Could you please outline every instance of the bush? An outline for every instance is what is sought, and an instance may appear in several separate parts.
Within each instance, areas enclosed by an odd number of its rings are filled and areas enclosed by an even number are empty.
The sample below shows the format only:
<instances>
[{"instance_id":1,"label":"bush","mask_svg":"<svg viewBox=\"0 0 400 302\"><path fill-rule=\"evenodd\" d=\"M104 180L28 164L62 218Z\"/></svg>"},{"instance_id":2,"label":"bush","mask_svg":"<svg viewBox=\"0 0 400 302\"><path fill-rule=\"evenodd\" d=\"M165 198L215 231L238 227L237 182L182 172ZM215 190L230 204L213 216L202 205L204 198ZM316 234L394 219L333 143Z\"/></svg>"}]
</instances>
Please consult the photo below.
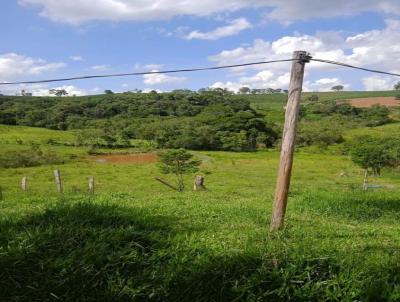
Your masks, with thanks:
<instances>
[{"instance_id":1,"label":"bush","mask_svg":"<svg viewBox=\"0 0 400 302\"><path fill-rule=\"evenodd\" d=\"M162 152L158 154L160 162L159 167L160 171L165 174L174 174L177 179L177 187L178 191L184 191L184 183L183 176L184 174L193 173L198 171L201 164L201 160L192 160L193 155L188 152L184 149L179 149L177 150L171 150Z\"/></svg>"},{"instance_id":2,"label":"bush","mask_svg":"<svg viewBox=\"0 0 400 302\"><path fill-rule=\"evenodd\" d=\"M0 167L5 168L12 168L27 167L38 166L48 164L55 164L65 162L58 156L52 152L43 152L38 146L34 145L29 150L23 151L18 152L14 151L7 152L1 155L0 156Z\"/></svg>"},{"instance_id":3,"label":"bush","mask_svg":"<svg viewBox=\"0 0 400 302\"><path fill-rule=\"evenodd\" d=\"M371 169L375 174L380 175L381 169L385 167L398 167L400 160L400 140L391 138L377 138L370 136L361 136L353 139L353 141L349 143L349 149L351 157L354 163L358 164L362 169Z\"/></svg>"},{"instance_id":4,"label":"bush","mask_svg":"<svg viewBox=\"0 0 400 302\"><path fill-rule=\"evenodd\" d=\"M308 99L305 100L312 102L317 102L319 99L318 95L312 95L306 98Z\"/></svg>"},{"instance_id":5,"label":"bush","mask_svg":"<svg viewBox=\"0 0 400 302\"><path fill-rule=\"evenodd\" d=\"M388 108L384 106L380 105L375 105L371 107L363 109L360 115L361 117L365 122L366 126L373 127L383 125L388 123L392 121L391 120L389 116L390 112Z\"/></svg>"},{"instance_id":6,"label":"bush","mask_svg":"<svg viewBox=\"0 0 400 302\"><path fill-rule=\"evenodd\" d=\"M326 122L318 121L320 122L310 122L301 124L296 138L296 144L299 146L308 146L315 145L321 147L325 147L333 144L340 143L344 141L341 128L333 125L330 121Z\"/></svg>"}]
</instances>

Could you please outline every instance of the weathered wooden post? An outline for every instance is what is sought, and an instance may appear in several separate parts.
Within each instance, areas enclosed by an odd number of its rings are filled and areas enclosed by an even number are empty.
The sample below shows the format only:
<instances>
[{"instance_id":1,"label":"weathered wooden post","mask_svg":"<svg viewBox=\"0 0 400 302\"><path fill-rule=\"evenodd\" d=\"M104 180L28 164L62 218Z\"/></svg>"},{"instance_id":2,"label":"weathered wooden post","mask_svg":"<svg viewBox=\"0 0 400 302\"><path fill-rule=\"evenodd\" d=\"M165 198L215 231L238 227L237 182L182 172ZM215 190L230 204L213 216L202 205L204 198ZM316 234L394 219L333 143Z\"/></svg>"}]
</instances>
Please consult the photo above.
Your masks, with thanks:
<instances>
[{"instance_id":1,"label":"weathered wooden post","mask_svg":"<svg viewBox=\"0 0 400 302\"><path fill-rule=\"evenodd\" d=\"M363 184L363 191L367 191L368 189L368 169L365 169Z\"/></svg>"},{"instance_id":2,"label":"weathered wooden post","mask_svg":"<svg viewBox=\"0 0 400 302\"><path fill-rule=\"evenodd\" d=\"M22 191L25 192L27 191L27 178L25 175L22 179L21 184Z\"/></svg>"},{"instance_id":3,"label":"weathered wooden post","mask_svg":"<svg viewBox=\"0 0 400 302\"><path fill-rule=\"evenodd\" d=\"M95 187L94 176L90 176L89 178L89 182L88 184L89 188L89 192L90 194L94 194Z\"/></svg>"},{"instance_id":4,"label":"weathered wooden post","mask_svg":"<svg viewBox=\"0 0 400 302\"><path fill-rule=\"evenodd\" d=\"M272 217L270 227L270 231L278 230L283 226L287 203L292 168L296 134L299 115L300 103L304 73L305 63L309 62L310 56L304 51L295 51L293 54L293 60L288 95L288 99L286 107L284 128L283 133L280 159L280 163L278 171L274 203L273 202Z\"/></svg>"},{"instance_id":5,"label":"weathered wooden post","mask_svg":"<svg viewBox=\"0 0 400 302\"><path fill-rule=\"evenodd\" d=\"M204 177L202 176L197 175L194 180L194 188L193 186L194 191L203 190L205 190L206 189L204 183Z\"/></svg>"},{"instance_id":6,"label":"weathered wooden post","mask_svg":"<svg viewBox=\"0 0 400 302\"><path fill-rule=\"evenodd\" d=\"M55 171L54 169L54 174L57 190L60 193L64 192L63 191L61 176L60 170L56 169Z\"/></svg>"}]
</instances>

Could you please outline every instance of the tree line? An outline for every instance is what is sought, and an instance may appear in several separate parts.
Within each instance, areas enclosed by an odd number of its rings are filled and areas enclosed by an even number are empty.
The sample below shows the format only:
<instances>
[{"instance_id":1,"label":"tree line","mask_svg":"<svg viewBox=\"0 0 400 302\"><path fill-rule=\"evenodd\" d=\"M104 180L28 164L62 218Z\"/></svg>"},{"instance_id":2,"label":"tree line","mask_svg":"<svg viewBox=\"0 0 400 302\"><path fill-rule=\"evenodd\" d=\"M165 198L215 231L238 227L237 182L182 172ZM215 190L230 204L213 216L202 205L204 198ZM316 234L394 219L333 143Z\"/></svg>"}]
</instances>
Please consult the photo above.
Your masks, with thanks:
<instances>
[{"instance_id":1,"label":"tree line","mask_svg":"<svg viewBox=\"0 0 400 302\"><path fill-rule=\"evenodd\" d=\"M0 124L32 126L61 130L82 129L78 132L77 143L84 145L114 147L129 146L132 139L142 139L155 141L160 148L184 148L196 150L217 150L250 151L255 150L259 147L272 146L278 137L276 127L265 120L264 116L258 113L250 107L250 102L242 98L235 97L222 90L217 91L205 91L201 93L184 91L177 91L170 93L161 93L153 92L144 94L135 93L115 94L109 93L105 95L66 98L58 97L26 97L4 96L0 98Z\"/></svg>"}]
</instances>

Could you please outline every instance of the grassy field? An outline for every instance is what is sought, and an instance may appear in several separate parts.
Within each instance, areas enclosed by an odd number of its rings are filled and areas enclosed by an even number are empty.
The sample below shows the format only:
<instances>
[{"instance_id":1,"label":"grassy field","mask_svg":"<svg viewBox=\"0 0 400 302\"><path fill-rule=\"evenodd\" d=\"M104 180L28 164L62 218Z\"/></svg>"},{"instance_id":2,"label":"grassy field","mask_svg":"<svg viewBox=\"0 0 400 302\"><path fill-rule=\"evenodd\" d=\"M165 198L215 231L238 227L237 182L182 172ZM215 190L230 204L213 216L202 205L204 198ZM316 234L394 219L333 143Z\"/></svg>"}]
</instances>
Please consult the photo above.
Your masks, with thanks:
<instances>
[{"instance_id":1,"label":"grassy field","mask_svg":"<svg viewBox=\"0 0 400 302\"><path fill-rule=\"evenodd\" d=\"M296 154L285 230L276 234L268 231L279 153L275 150L246 153L220 152L192 152L203 161L200 174L205 175L208 191L192 192L191 186L194 175L186 176L186 191L179 194L153 180L160 175L155 162L136 164L101 162L87 156L87 148L73 146L73 133L25 127L0 126L0 153L27 148L34 142L69 159L63 164L24 168L0 169L0 185L3 189L3 199L0 204L0 301L400 301L400 187L398 170L383 171L382 177L371 177L370 184L380 184L382 188L361 192L362 171L345 156L310 153L300 150ZM346 136L370 133L397 133L398 123L380 127L353 129ZM57 194L52 173L56 167L61 170L65 190L64 194ZM94 196L87 194L87 178L94 174L96 181L96 192ZM23 175L28 178L28 191L23 193L19 187ZM172 182L174 177L163 176Z\"/></svg>"},{"instance_id":2,"label":"grassy field","mask_svg":"<svg viewBox=\"0 0 400 302\"><path fill-rule=\"evenodd\" d=\"M284 108L287 97L287 94L276 93L278 94L262 95L245 95L244 97L250 101L254 109L265 114L268 120L279 123L283 122L284 118ZM302 102L312 95L318 95L319 100L323 101L342 100L358 98L377 97L384 97L397 96L400 92L392 91L345 91L341 92L317 92L319 93L312 92L302 93ZM237 97L243 97L242 95Z\"/></svg>"}]
</instances>

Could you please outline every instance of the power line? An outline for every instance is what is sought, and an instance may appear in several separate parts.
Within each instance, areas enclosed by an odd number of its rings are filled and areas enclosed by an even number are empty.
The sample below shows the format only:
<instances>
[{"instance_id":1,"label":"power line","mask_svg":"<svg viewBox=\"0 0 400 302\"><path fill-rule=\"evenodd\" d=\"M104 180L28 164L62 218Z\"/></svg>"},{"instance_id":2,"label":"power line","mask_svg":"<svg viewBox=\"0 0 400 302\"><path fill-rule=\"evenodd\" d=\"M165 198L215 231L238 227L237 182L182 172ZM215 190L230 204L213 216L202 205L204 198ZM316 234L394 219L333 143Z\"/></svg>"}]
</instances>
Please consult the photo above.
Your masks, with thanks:
<instances>
[{"instance_id":1,"label":"power line","mask_svg":"<svg viewBox=\"0 0 400 302\"><path fill-rule=\"evenodd\" d=\"M169 70L159 71L139 72L131 73L107 74L103 75L93 75L64 78L53 79L32 81L6 82L1 82L0 85L6 85L29 84L33 84L44 83L66 81L99 78L131 76L145 75L160 74L176 73L185 72L194 72L199 71L214 70L232 68L249 66L256 65L267 64L281 62L286 62L296 60L294 59L282 59L280 60L276 60L256 62L239 64L229 65L210 67L199 68L185 69Z\"/></svg>"},{"instance_id":2,"label":"power line","mask_svg":"<svg viewBox=\"0 0 400 302\"><path fill-rule=\"evenodd\" d=\"M239 64L228 65L209 67L198 68L155 71L142 72L126 73L108 74L100 75L92 75L62 78L42 80L30 81L6 82L0 82L0 85L9 85L30 84L34 84L56 82L100 78L116 77L133 76L160 74L178 73L185 72L193 72L211 70L215 70L233 68L250 66L259 65L282 62L287 62L297 60L292 58L293 59L285 59L255 62ZM307 57L307 60L329 64L336 65L349 68L361 70L369 72L382 74L394 76L400 76L400 74L394 73L378 70L360 67L340 62L309 57Z\"/></svg>"},{"instance_id":3,"label":"power line","mask_svg":"<svg viewBox=\"0 0 400 302\"><path fill-rule=\"evenodd\" d=\"M388 72L383 71L379 70L372 69L360 67L344 63L340 62L333 61L320 59L314 58L310 58L311 61L323 62L324 63L341 66L351 68L365 71L370 72L376 73L389 75L394 76L399 76L400 78L400 74Z\"/></svg>"}]
</instances>

